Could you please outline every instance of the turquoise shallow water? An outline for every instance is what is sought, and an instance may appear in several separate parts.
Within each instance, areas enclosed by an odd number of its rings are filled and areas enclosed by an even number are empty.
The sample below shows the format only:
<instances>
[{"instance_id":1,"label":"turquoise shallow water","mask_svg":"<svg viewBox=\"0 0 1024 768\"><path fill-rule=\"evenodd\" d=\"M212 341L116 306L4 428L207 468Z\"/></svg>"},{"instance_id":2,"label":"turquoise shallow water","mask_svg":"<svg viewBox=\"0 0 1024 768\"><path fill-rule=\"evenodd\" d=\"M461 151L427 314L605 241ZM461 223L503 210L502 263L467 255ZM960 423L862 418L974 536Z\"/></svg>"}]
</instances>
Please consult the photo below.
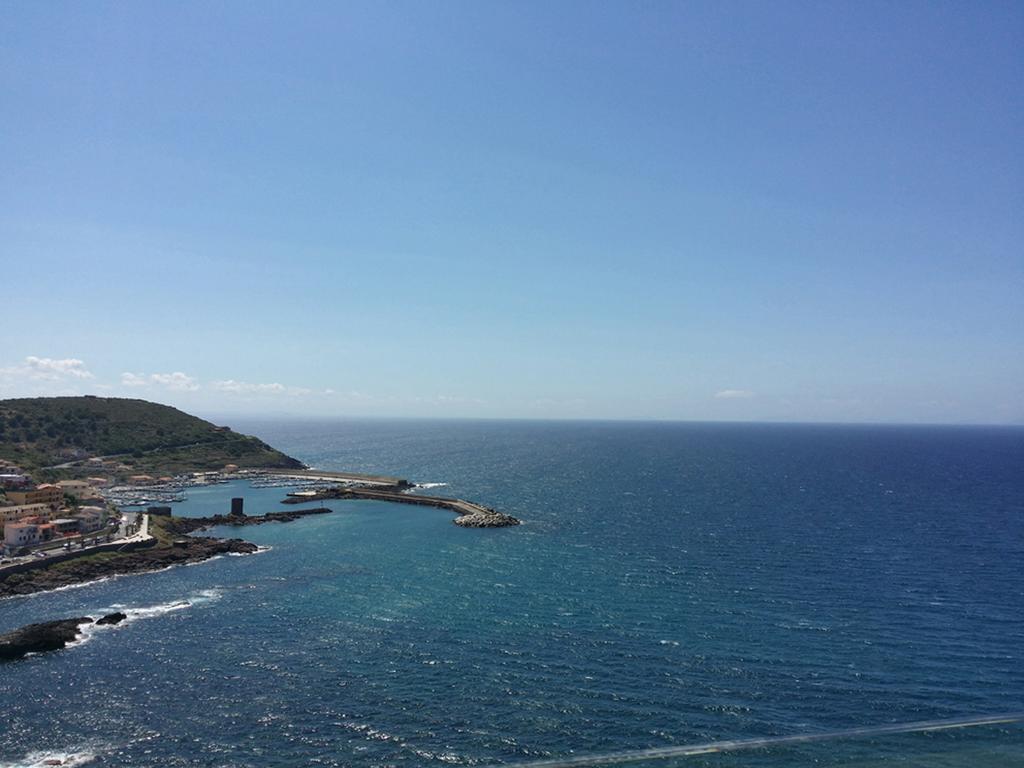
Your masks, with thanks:
<instances>
[{"instance_id":1,"label":"turquoise shallow water","mask_svg":"<svg viewBox=\"0 0 1024 768\"><path fill-rule=\"evenodd\" d=\"M0 667L0 764L24 764L26 756L47 750L93 756L92 765L464 765L735 738L745 738L1024 709L1024 576L1024 429L1004 429L494 422L357 421L233 424L320 468L395 473L420 482L448 483L435 492L475 499L524 519L523 527L489 531L461 530L445 511L363 501L330 503L336 514L243 530L268 551L0 603L0 632L33 621L128 606L132 621L94 633L80 646ZM885 755L972 755L972 765L1019 765L1024 745L1018 728L988 730L685 761L681 765L869 764ZM274 510L285 490L218 486L193 490L178 514L225 512L231 495L243 494L250 513Z\"/></svg>"}]
</instances>

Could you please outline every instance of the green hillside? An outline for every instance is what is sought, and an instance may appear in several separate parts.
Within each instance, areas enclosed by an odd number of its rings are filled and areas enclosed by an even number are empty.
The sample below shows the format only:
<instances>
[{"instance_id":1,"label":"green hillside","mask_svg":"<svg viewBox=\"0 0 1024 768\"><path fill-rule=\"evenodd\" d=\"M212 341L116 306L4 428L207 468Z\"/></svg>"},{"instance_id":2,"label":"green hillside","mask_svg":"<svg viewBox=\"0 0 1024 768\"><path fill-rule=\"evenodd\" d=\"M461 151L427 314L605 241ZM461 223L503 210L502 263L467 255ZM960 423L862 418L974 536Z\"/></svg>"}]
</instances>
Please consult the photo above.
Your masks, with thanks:
<instances>
[{"instance_id":1,"label":"green hillside","mask_svg":"<svg viewBox=\"0 0 1024 768\"><path fill-rule=\"evenodd\" d=\"M16 462L30 472L95 456L116 456L137 471L171 472L222 468L228 462L244 467L300 468L300 462L279 452L257 438L240 434L167 406L141 400L85 396L0 400L0 458ZM62 470L43 473L50 476L77 474L75 464Z\"/></svg>"}]
</instances>

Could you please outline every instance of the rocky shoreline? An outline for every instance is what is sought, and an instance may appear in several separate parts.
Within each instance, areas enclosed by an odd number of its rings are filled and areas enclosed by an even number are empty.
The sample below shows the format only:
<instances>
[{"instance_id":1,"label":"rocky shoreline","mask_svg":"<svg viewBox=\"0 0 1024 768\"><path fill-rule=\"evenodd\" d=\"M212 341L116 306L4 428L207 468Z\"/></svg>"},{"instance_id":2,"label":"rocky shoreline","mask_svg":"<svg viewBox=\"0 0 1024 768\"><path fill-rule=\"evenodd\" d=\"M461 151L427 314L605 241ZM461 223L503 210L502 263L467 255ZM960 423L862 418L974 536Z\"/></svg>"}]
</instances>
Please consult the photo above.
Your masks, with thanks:
<instances>
[{"instance_id":1,"label":"rocky shoreline","mask_svg":"<svg viewBox=\"0 0 1024 768\"><path fill-rule=\"evenodd\" d=\"M0 636L0 662L19 659L31 653L39 653L63 649L71 642L77 639L80 634L79 628L85 624L108 625L116 624L128 617L122 612L115 612L104 616L97 620L87 616L30 624Z\"/></svg>"},{"instance_id":2,"label":"rocky shoreline","mask_svg":"<svg viewBox=\"0 0 1024 768\"><path fill-rule=\"evenodd\" d=\"M172 545L157 545L152 548L123 553L109 553L84 557L57 564L49 568L11 574L0 580L0 598L30 594L93 581L110 576L132 574L160 570L167 567L206 560L222 554L250 554L258 551L257 545L238 539L221 539L198 537L190 537L177 541Z\"/></svg>"}]
</instances>

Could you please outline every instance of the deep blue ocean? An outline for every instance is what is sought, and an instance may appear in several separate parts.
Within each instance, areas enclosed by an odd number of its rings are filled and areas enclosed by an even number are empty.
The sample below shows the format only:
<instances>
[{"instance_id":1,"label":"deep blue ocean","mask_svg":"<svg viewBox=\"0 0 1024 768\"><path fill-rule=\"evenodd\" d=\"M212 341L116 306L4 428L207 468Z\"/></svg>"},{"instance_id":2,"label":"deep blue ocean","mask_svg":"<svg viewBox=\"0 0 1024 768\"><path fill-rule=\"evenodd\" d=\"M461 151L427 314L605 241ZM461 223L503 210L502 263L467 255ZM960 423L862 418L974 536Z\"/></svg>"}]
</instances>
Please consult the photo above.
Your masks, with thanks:
<instances>
[{"instance_id":1,"label":"deep blue ocean","mask_svg":"<svg viewBox=\"0 0 1024 768\"><path fill-rule=\"evenodd\" d=\"M522 527L464 531L442 510L365 501L329 502L334 514L233 532L266 547L266 551L0 602L0 632L35 621L128 608L132 621L91 633L75 647L0 666L0 766L25 765L57 753L96 766L358 766L485 765L578 754L823 731L888 723L1024 710L1024 428L431 421L230 422L316 467L393 474L437 486L423 491L472 499L522 518ZM686 758L678 766L903 765L1024 766L1024 730L994 727ZM285 491L238 484L191 490L176 514L226 513L231 495L244 495L249 514L278 510Z\"/></svg>"}]
</instances>

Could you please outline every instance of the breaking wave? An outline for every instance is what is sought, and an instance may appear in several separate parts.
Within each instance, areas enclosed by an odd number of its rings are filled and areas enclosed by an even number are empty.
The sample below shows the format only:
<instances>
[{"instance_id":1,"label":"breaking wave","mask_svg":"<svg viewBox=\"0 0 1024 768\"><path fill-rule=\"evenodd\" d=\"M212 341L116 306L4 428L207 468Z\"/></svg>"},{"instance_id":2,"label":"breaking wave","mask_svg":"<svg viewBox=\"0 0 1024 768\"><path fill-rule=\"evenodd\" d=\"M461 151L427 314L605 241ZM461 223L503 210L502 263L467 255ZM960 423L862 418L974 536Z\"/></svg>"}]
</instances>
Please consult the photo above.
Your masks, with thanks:
<instances>
[{"instance_id":1,"label":"breaking wave","mask_svg":"<svg viewBox=\"0 0 1024 768\"><path fill-rule=\"evenodd\" d=\"M90 616L95 620L104 615L116 612L123 612L127 617L117 624L103 625L98 625L94 623L82 625L79 629L79 638L66 646L69 648L81 645L87 642L97 633L129 624L137 621L161 616L218 600L222 594L221 590L211 589L205 589L193 593L187 598L156 605L132 608L121 604L114 604ZM2 763L0 768L7 768Z\"/></svg>"},{"instance_id":2,"label":"breaking wave","mask_svg":"<svg viewBox=\"0 0 1024 768\"><path fill-rule=\"evenodd\" d=\"M91 748L81 748L76 750L67 751L63 750L46 750L29 753L22 758L11 761L5 760L0 760L0 768L48 768L52 766L60 766L60 768L72 768L89 764L97 757L98 750Z\"/></svg>"}]
</instances>

